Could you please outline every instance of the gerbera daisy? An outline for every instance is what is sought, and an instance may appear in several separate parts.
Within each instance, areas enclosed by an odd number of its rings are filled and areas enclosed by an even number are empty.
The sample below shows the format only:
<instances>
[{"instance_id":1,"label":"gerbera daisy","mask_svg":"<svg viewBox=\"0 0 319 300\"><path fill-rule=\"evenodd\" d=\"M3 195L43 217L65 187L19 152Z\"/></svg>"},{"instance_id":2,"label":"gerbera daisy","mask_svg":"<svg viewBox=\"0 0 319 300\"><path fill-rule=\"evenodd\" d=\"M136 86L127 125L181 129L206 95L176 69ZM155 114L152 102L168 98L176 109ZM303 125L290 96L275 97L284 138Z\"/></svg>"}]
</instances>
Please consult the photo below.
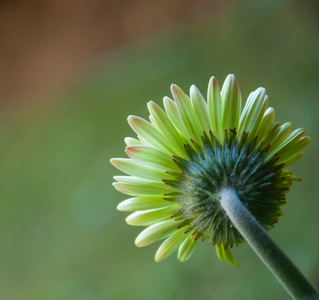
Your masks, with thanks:
<instances>
[{"instance_id":1,"label":"gerbera daisy","mask_svg":"<svg viewBox=\"0 0 319 300\"><path fill-rule=\"evenodd\" d=\"M218 257L233 265L238 265L230 249L245 241L243 237L233 224L220 204L220 196L222 191L228 188L234 190L240 200L263 228L267 230L271 229L283 213L280 207L286 203L286 195L293 181L302 181L286 168L300 159L304 150L310 142L310 137L304 137L305 129L292 130L291 123L280 124L274 120L274 108L268 107L268 97L264 88L259 88L250 94L243 109L240 90L234 75L228 75L221 90L215 77L210 78L207 95L207 103L197 88L193 85L188 96L176 85L172 84L171 89L174 100L164 97L164 110L152 101L148 102L151 122L136 116L129 116L128 121L138 138L125 138L127 146L125 151L129 158L119 158L111 159L112 164L129 176L116 176L114 185L117 190L132 197L120 203L117 208L122 211L134 211L125 220L130 225L147 226L136 238L135 245L142 247L164 239L155 256L155 261L161 261L178 249L178 260L185 261L191 256L199 240L206 240L215 247Z\"/></svg>"}]
</instances>

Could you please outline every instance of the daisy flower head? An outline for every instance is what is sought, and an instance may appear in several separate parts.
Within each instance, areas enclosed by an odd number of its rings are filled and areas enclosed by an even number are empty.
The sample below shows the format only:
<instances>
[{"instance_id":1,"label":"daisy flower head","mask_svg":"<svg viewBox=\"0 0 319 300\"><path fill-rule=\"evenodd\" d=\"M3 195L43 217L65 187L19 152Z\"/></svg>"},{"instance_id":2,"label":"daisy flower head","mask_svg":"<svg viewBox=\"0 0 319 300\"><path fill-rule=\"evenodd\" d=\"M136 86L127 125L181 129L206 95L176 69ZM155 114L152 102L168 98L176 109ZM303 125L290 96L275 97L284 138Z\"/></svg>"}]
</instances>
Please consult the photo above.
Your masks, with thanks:
<instances>
[{"instance_id":1,"label":"daisy flower head","mask_svg":"<svg viewBox=\"0 0 319 300\"><path fill-rule=\"evenodd\" d=\"M118 210L133 212L125 219L129 225L146 227L135 240L136 246L143 247L157 241L163 240L155 255L155 261L161 261L177 250L179 261L186 261L192 254L199 240L206 240L216 247L217 256L232 265L238 265L230 249L245 241L220 204L220 192L228 187L235 190L240 200L260 224L267 230L271 229L283 213L280 207L286 203L286 194L294 181L302 181L286 169L301 158L304 150L310 142L310 137L304 137L305 129L292 130L292 123L281 124L275 121L275 113L273 108L268 106L268 97L264 88L259 88L250 94L243 108L240 90L234 75L228 75L221 90L215 77L210 78L206 101L198 89L193 85L188 96L176 84L171 86L172 98L164 97L164 110L152 101L148 102L149 121L136 116L129 116L128 121L138 138L127 137L125 151L129 158L119 158L111 159L111 164L128 175L115 177L114 187L119 191L131 197L118 205Z\"/></svg>"}]
</instances>

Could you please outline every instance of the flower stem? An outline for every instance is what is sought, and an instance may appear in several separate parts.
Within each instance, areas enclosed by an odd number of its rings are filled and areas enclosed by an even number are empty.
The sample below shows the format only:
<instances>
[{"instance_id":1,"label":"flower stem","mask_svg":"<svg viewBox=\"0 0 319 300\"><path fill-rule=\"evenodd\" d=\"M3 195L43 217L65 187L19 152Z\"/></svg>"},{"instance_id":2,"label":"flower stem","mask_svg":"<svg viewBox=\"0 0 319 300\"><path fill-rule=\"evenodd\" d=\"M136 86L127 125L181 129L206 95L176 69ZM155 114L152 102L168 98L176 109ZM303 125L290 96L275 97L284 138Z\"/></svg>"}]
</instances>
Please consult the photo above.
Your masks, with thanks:
<instances>
[{"instance_id":1,"label":"flower stem","mask_svg":"<svg viewBox=\"0 0 319 300\"><path fill-rule=\"evenodd\" d=\"M256 220L242 203L233 189L225 189L220 193L221 199L221 205L226 212L228 216L246 241L253 249L261 259L286 289L294 299L319 299L319 294L311 284L307 280L294 264L271 238L266 231Z\"/></svg>"}]
</instances>

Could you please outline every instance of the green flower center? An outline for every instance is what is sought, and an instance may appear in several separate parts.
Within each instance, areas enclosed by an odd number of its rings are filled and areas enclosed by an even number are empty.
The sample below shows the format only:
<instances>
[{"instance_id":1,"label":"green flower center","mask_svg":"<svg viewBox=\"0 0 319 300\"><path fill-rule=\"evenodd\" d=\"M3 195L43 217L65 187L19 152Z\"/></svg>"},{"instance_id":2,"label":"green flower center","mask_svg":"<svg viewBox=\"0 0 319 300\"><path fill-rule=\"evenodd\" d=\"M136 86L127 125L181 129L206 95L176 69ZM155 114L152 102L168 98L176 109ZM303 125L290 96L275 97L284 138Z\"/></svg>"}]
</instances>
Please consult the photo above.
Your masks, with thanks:
<instances>
[{"instance_id":1,"label":"green flower center","mask_svg":"<svg viewBox=\"0 0 319 300\"><path fill-rule=\"evenodd\" d=\"M281 175L283 165L276 165L277 156L266 162L266 158L269 147L265 147L262 143L257 146L257 138L248 140L248 134L244 133L238 143L236 131L226 131L224 142L221 146L211 132L209 137L205 132L202 138L202 146L192 141L193 145L185 145L190 159L189 161L179 157L174 157L174 161L182 171L183 175L175 175L175 180L164 180L167 184L175 188L177 192L173 201L182 203L182 207L173 215L175 219L183 221L180 227L188 226L187 231L192 231L197 238L208 239L211 244L218 246L222 244L225 248L233 246L243 242L243 238L234 226L220 205L219 194L222 189L231 188L235 190L239 198L260 224L268 230L277 222L282 212L280 208L285 202L285 192L288 188L279 184L286 179Z\"/></svg>"}]
</instances>

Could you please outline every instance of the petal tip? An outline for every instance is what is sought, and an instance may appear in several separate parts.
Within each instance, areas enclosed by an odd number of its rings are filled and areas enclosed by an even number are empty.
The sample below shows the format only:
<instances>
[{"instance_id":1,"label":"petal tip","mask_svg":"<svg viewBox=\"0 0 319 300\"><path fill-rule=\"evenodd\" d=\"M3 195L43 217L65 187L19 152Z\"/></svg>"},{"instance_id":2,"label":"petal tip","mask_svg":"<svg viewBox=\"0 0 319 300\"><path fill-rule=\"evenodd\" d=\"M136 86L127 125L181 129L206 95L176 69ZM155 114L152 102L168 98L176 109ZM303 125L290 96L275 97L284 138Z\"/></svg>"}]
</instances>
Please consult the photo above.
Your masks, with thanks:
<instances>
[{"instance_id":1,"label":"petal tip","mask_svg":"<svg viewBox=\"0 0 319 300\"><path fill-rule=\"evenodd\" d=\"M114 158L112 158L111 157L110 162L113 166L117 168L118 166L118 159Z\"/></svg>"},{"instance_id":2,"label":"petal tip","mask_svg":"<svg viewBox=\"0 0 319 300\"><path fill-rule=\"evenodd\" d=\"M130 157L135 153L139 152L138 151L136 146L127 146L124 151L125 151L126 154Z\"/></svg>"},{"instance_id":3,"label":"petal tip","mask_svg":"<svg viewBox=\"0 0 319 300\"><path fill-rule=\"evenodd\" d=\"M155 258L154 259L156 263L158 263L162 261L163 260L161 256L159 255L155 255Z\"/></svg>"},{"instance_id":4,"label":"petal tip","mask_svg":"<svg viewBox=\"0 0 319 300\"><path fill-rule=\"evenodd\" d=\"M138 236L135 240L134 242L136 246L140 248L141 247L147 246L145 245L147 244L143 243L143 240Z\"/></svg>"},{"instance_id":5,"label":"petal tip","mask_svg":"<svg viewBox=\"0 0 319 300\"><path fill-rule=\"evenodd\" d=\"M154 106L155 104L155 102L151 100L147 102L147 106L148 108Z\"/></svg>"},{"instance_id":6,"label":"petal tip","mask_svg":"<svg viewBox=\"0 0 319 300\"><path fill-rule=\"evenodd\" d=\"M134 221L131 221L135 218L132 217L132 213L131 215L127 216L125 220L128 225L135 225Z\"/></svg>"},{"instance_id":7,"label":"petal tip","mask_svg":"<svg viewBox=\"0 0 319 300\"><path fill-rule=\"evenodd\" d=\"M230 74L226 77L225 81L228 80L232 81L236 81L235 75L231 73L232 74Z\"/></svg>"},{"instance_id":8,"label":"petal tip","mask_svg":"<svg viewBox=\"0 0 319 300\"><path fill-rule=\"evenodd\" d=\"M181 95L182 93L182 91L180 87L175 84L172 84L171 87L171 91L174 97L174 95Z\"/></svg>"},{"instance_id":9,"label":"petal tip","mask_svg":"<svg viewBox=\"0 0 319 300\"><path fill-rule=\"evenodd\" d=\"M216 77L214 76L212 76L209 81L208 89L220 90L219 84Z\"/></svg>"},{"instance_id":10,"label":"petal tip","mask_svg":"<svg viewBox=\"0 0 319 300\"><path fill-rule=\"evenodd\" d=\"M124 208L123 204L122 203L122 202L118 204L116 208L118 211L126 211L122 208Z\"/></svg>"}]
</instances>

